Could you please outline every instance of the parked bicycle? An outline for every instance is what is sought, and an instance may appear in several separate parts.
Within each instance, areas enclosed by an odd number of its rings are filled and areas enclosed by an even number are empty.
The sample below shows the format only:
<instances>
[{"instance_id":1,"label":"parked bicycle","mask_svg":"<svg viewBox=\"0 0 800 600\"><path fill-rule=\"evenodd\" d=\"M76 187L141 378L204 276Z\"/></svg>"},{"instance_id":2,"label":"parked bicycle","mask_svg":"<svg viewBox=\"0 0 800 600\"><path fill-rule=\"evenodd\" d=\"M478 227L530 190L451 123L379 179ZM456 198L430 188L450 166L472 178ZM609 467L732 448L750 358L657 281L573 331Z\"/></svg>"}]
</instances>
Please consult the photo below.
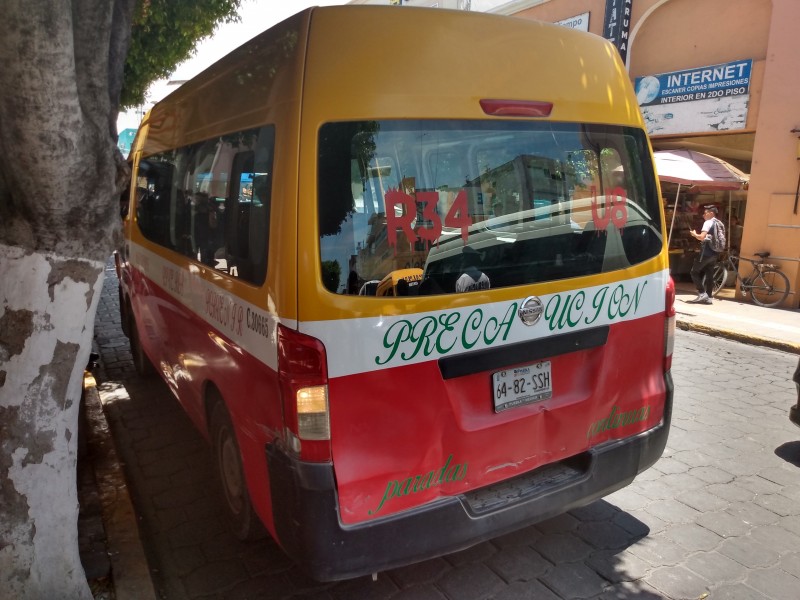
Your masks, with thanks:
<instances>
[{"instance_id":1,"label":"parked bicycle","mask_svg":"<svg viewBox=\"0 0 800 600\"><path fill-rule=\"evenodd\" d=\"M728 254L716 264L714 271L714 279L713 296L717 295L727 281L729 272L733 272L740 283L740 288L743 296L750 294L755 303L764 307L773 307L782 303L790 293L790 283L788 277L781 271L777 265L766 263L765 260L770 256L770 252L758 252L754 255L760 258L757 260L749 259L733 254ZM739 263L740 259L752 264L752 271L748 276L743 278L739 273Z\"/></svg>"}]
</instances>

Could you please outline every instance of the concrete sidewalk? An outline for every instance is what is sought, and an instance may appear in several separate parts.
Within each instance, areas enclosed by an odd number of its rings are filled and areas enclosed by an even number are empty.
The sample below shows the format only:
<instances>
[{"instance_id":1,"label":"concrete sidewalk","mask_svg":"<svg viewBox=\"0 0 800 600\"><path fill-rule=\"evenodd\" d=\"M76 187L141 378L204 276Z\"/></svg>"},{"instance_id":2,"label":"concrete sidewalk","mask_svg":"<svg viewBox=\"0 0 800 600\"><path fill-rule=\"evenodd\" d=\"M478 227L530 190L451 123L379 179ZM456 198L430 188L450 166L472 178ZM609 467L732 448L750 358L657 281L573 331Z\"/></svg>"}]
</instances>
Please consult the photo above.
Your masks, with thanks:
<instances>
[{"instance_id":1,"label":"concrete sidewalk","mask_svg":"<svg viewBox=\"0 0 800 600\"><path fill-rule=\"evenodd\" d=\"M86 450L78 462L80 515L78 525L81 560L95 600L156 600L156 595L140 536L136 514L110 430L104 414L99 392L93 376L87 374L84 379L83 407L84 419L80 426L85 428Z\"/></svg>"},{"instance_id":2,"label":"concrete sidewalk","mask_svg":"<svg viewBox=\"0 0 800 600\"><path fill-rule=\"evenodd\" d=\"M89 513L79 523L79 532L83 539L91 539L95 546L82 549L82 557L96 599L118 599L155 600L156 594L149 576L149 569L138 533L138 525L112 439L96 389L92 386L88 391L88 427L90 440L102 449L83 458L84 468L94 469L94 476L83 477L79 482L81 498L101 498L95 509L82 505L82 513ZM676 293L676 327L793 353L800 354L800 310L772 309L734 300L732 289L724 290L711 306L686 303L696 295L692 284L678 283ZM120 355L112 354L101 355L101 371L107 378L116 379L114 361L131 361L119 326L118 305L115 290L116 280L112 270L104 288L103 310L98 310L97 327L107 330L113 329L117 340L114 344ZM109 560L97 560L97 544L104 541ZM103 525L98 526L101 513Z\"/></svg>"},{"instance_id":3,"label":"concrete sidewalk","mask_svg":"<svg viewBox=\"0 0 800 600\"><path fill-rule=\"evenodd\" d=\"M679 282L676 286L676 321L679 328L722 337L754 345L764 346L793 353L800 354L800 310L761 307L749 302L736 301L732 288L723 289L711 305L694 304L686 303L697 295L693 285Z\"/></svg>"}]
</instances>

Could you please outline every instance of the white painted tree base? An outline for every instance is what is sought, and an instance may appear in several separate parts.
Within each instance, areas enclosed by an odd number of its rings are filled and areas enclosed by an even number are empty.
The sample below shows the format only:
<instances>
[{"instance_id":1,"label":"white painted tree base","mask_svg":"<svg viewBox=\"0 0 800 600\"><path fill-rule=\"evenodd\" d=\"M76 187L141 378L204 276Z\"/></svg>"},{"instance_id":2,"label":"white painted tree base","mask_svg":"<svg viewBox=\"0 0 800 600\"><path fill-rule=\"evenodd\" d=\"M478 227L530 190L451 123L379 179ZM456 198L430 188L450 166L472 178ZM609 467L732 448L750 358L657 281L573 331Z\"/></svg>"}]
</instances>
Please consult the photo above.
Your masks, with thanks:
<instances>
[{"instance_id":1,"label":"white painted tree base","mask_svg":"<svg viewBox=\"0 0 800 600\"><path fill-rule=\"evenodd\" d=\"M91 348L95 315L102 287L104 263L27 252L20 248L0 244L0 598L29 599L56 598L92 598L79 557L77 528L78 508L76 474L79 405L83 374Z\"/></svg>"}]
</instances>

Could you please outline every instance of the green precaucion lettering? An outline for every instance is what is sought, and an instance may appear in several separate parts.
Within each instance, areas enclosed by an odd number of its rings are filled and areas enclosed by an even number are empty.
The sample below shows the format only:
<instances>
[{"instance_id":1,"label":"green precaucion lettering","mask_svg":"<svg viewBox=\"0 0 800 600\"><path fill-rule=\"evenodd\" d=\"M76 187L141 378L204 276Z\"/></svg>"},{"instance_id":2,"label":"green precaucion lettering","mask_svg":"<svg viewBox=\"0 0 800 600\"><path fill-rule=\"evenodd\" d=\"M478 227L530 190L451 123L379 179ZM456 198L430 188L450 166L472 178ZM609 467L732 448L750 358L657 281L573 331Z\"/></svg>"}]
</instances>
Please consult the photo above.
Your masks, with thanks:
<instances>
[{"instance_id":1,"label":"green precaucion lettering","mask_svg":"<svg viewBox=\"0 0 800 600\"><path fill-rule=\"evenodd\" d=\"M445 355L454 350L467 350L479 344L489 347L503 342L508 338L517 309L517 303L513 302L507 308L502 317L488 316L480 306L465 314L457 311L441 313L437 316L427 315L415 320L401 319L392 324L385 332L382 344L386 352L385 356L375 356L375 364L384 365L395 359L407 362L420 356Z\"/></svg>"},{"instance_id":2,"label":"green precaucion lettering","mask_svg":"<svg viewBox=\"0 0 800 600\"><path fill-rule=\"evenodd\" d=\"M596 290L589 296L582 290L575 292L555 294L550 298L545 307L544 317L551 331L560 331L574 328L580 324L592 325L597 321L614 322L637 314L641 305L648 281L639 281L634 287L628 282L622 282L612 286L604 286Z\"/></svg>"}]
</instances>

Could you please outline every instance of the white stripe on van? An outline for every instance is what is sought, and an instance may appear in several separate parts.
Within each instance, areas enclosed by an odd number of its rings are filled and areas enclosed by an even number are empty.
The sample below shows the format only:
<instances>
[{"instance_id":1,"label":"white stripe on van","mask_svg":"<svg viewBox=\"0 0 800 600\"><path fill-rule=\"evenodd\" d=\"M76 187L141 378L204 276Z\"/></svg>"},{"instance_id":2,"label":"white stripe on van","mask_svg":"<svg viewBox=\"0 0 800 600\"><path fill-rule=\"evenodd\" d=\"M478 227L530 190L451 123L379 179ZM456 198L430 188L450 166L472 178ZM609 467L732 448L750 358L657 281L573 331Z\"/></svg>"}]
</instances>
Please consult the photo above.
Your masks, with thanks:
<instances>
[{"instance_id":1,"label":"white stripe on van","mask_svg":"<svg viewBox=\"0 0 800 600\"><path fill-rule=\"evenodd\" d=\"M539 297L545 310L538 322L531 326L525 325L517 314L525 298L455 309L388 317L374 317L329 321L300 322L300 331L321 340L327 348L329 376L335 377L424 362L476 350L543 338L549 336L644 318L665 311L665 287L670 273L666 270L651 275L590 288L573 290Z\"/></svg>"},{"instance_id":2,"label":"white stripe on van","mask_svg":"<svg viewBox=\"0 0 800 600\"><path fill-rule=\"evenodd\" d=\"M327 349L328 374L331 378L419 363L473 351L643 318L665 311L665 285L669 277L669 270L649 275L593 287L562 292L539 297L544 309L541 318L532 326L525 325L517 313L526 298L460 308L403 315L300 322L298 331L321 340ZM247 302L200 277L197 267L191 264L181 267L132 242L130 263L177 302L184 305L203 321L272 369L277 370L277 323L294 329L298 327L297 321L285 319Z\"/></svg>"},{"instance_id":3,"label":"white stripe on van","mask_svg":"<svg viewBox=\"0 0 800 600\"><path fill-rule=\"evenodd\" d=\"M289 328L296 329L297 321L289 319L280 319L276 315L246 301L207 281L200 276L198 267L187 261L186 266L179 266L137 244L130 242L130 263L146 277L158 286L177 303L183 305L211 328L232 341L272 369L277 371L277 324L282 323Z\"/></svg>"}]
</instances>

